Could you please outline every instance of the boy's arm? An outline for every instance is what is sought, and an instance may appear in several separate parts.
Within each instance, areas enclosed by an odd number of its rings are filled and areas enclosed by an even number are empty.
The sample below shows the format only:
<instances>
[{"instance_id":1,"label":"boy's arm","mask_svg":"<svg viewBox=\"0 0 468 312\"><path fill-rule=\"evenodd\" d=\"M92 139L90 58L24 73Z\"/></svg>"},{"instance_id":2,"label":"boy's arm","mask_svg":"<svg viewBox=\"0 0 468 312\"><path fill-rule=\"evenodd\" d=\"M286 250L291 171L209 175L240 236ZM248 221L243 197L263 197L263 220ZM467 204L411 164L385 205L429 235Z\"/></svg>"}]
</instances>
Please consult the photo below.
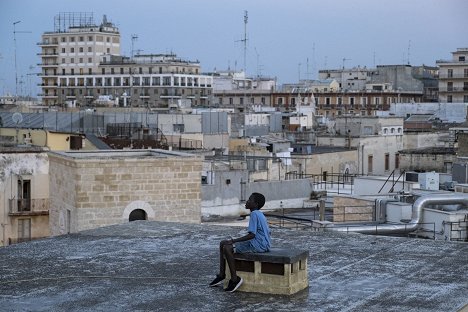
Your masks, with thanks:
<instances>
[{"instance_id":1,"label":"boy's arm","mask_svg":"<svg viewBox=\"0 0 468 312\"><path fill-rule=\"evenodd\" d=\"M250 232L246 235L235 239L231 239L231 242L234 243L243 241L247 241L252 239L255 238L255 234Z\"/></svg>"}]
</instances>

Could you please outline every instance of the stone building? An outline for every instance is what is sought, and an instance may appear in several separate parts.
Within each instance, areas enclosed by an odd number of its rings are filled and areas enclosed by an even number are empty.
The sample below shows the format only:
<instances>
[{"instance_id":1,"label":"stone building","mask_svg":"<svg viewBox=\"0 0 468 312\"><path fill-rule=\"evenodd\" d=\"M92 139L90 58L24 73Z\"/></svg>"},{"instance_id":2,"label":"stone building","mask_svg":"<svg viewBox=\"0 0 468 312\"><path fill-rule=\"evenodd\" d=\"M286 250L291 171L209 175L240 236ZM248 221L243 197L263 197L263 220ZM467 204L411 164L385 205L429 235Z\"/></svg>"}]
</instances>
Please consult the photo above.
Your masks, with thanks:
<instances>
[{"instance_id":1,"label":"stone building","mask_svg":"<svg viewBox=\"0 0 468 312\"><path fill-rule=\"evenodd\" d=\"M50 207L50 228L52 236L136 220L149 220L198 223L201 219L200 209L201 197L201 175L202 165L201 158L190 154L156 150L127 150L125 151L54 152L49 153L50 169L50 190L51 194Z\"/></svg>"}]
</instances>

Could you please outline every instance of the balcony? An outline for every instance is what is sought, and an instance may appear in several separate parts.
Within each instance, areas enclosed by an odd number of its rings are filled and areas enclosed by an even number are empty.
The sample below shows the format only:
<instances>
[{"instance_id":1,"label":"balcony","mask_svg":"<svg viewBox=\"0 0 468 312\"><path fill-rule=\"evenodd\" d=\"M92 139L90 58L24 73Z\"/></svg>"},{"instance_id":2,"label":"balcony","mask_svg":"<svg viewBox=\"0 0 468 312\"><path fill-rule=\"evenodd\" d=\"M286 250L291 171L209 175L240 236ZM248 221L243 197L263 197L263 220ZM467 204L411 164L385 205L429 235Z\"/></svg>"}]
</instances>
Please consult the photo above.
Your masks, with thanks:
<instances>
[{"instance_id":1,"label":"balcony","mask_svg":"<svg viewBox=\"0 0 468 312\"><path fill-rule=\"evenodd\" d=\"M468 92L468 86L464 87L451 87L439 88L439 93L456 93L460 92L464 93Z\"/></svg>"},{"instance_id":2,"label":"balcony","mask_svg":"<svg viewBox=\"0 0 468 312\"><path fill-rule=\"evenodd\" d=\"M15 216L34 216L49 215L49 198L41 198L39 199L9 199L9 210L8 215L12 217Z\"/></svg>"},{"instance_id":3,"label":"balcony","mask_svg":"<svg viewBox=\"0 0 468 312\"><path fill-rule=\"evenodd\" d=\"M451 74L453 75L445 74L439 74L439 79L464 79L468 80L468 74Z\"/></svg>"},{"instance_id":4,"label":"balcony","mask_svg":"<svg viewBox=\"0 0 468 312\"><path fill-rule=\"evenodd\" d=\"M54 41L50 42L51 41L46 41L44 42L38 42L37 45L42 46L58 46L58 41Z\"/></svg>"}]
</instances>

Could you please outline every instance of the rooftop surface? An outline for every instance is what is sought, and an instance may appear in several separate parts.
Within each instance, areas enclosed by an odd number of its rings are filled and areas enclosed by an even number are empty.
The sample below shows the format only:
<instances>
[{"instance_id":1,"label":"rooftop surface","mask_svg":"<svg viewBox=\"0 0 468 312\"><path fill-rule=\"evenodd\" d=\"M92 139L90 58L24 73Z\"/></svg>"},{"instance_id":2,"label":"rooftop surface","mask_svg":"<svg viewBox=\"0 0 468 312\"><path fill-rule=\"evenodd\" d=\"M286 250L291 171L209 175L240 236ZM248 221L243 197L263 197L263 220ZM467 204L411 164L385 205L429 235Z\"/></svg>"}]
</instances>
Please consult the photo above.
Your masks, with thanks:
<instances>
[{"instance_id":1,"label":"rooftop surface","mask_svg":"<svg viewBox=\"0 0 468 312\"><path fill-rule=\"evenodd\" d=\"M271 229L275 247L292 247L309 250L309 288L291 296L280 296L238 292L226 293L220 287L210 288L207 284L214 278L218 264L218 242L228 237L243 234L243 228L209 225L183 224L141 221L112 226L0 248L0 308L6 311L289 311L458 311L468 304L468 244L416 239L337 233L325 233L279 229Z\"/></svg>"}]
</instances>

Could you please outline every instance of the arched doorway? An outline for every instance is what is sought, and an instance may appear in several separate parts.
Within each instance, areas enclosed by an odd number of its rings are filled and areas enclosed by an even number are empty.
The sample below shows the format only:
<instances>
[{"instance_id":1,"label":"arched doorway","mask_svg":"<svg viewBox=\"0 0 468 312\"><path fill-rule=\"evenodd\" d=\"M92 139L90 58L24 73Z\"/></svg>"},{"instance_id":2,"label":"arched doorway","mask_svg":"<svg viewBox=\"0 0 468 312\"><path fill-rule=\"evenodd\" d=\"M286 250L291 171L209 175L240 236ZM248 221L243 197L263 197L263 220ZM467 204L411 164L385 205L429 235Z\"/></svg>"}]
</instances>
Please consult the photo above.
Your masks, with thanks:
<instances>
[{"instance_id":1,"label":"arched doorway","mask_svg":"<svg viewBox=\"0 0 468 312\"><path fill-rule=\"evenodd\" d=\"M147 220L147 214L144 210L140 209L136 209L132 211L129 216L129 221L142 220Z\"/></svg>"}]
</instances>

